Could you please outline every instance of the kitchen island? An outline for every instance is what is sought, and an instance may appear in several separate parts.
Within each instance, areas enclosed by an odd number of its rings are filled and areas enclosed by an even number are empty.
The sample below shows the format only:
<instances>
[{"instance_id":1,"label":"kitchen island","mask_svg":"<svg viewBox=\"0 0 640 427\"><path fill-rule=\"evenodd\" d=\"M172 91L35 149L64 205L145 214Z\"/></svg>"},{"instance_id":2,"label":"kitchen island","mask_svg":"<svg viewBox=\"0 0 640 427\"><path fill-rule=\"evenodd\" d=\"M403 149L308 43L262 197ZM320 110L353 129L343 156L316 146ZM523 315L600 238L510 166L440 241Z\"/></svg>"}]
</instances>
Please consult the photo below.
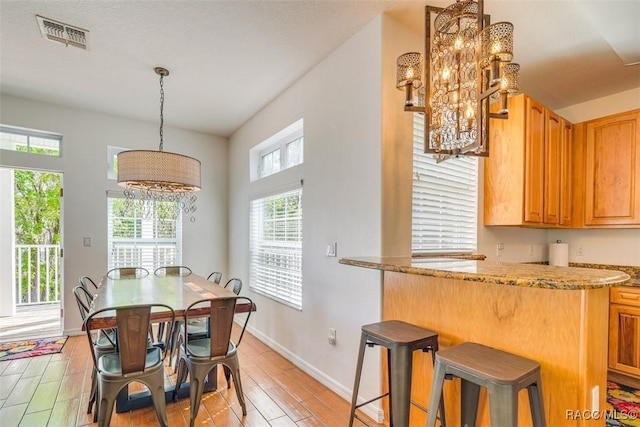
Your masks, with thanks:
<instances>
[{"instance_id":1,"label":"kitchen island","mask_svg":"<svg viewBox=\"0 0 640 427\"><path fill-rule=\"evenodd\" d=\"M467 341L477 342L540 362L545 413L548 426L605 426L609 295L609 287L627 282L630 278L628 274L612 270L550 266L535 264L500 263L478 260L439 258L369 257L365 258L342 258L340 264L383 270L384 274L382 310L382 320L399 319L437 331L441 349ZM412 401L427 407L432 374L431 355L415 352L414 357L412 387ZM446 381L444 386L447 424L455 426L460 424L460 381ZM519 426L531 426L531 421L526 389L519 394ZM489 425L486 392L481 393L478 423L482 426ZM424 426L425 414L412 406L411 413L411 426Z\"/></svg>"}]
</instances>

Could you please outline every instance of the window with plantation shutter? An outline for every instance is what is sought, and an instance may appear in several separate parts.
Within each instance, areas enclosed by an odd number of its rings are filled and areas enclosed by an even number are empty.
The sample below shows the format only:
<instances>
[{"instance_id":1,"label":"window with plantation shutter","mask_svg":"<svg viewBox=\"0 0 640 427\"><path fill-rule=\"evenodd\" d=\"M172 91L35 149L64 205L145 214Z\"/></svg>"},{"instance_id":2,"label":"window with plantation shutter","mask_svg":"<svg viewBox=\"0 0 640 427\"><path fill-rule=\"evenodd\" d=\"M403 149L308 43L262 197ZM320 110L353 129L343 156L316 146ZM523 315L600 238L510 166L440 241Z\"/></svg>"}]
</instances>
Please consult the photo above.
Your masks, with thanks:
<instances>
[{"instance_id":1,"label":"window with plantation shutter","mask_svg":"<svg viewBox=\"0 0 640 427\"><path fill-rule=\"evenodd\" d=\"M174 202L132 201L113 195L109 195L108 200L108 269L133 266L138 267L143 267L152 272L159 267L169 265L182 265L181 253L182 225L180 210L173 210L170 205Z\"/></svg>"},{"instance_id":2,"label":"window with plantation shutter","mask_svg":"<svg viewBox=\"0 0 640 427\"><path fill-rule=\"evenodd\" d=\"M431 154L424 153L424 115L414 113L413 146L413 184L412 225L412 251L414 255L437 252L441 253L474 252L477 248L477 202L478 158L462 156L437 163Z\"/></svg>"},{"instance_id":3,"label":"window with plantation shutter","mask_svg":"<svg viewBox=\"0 0 640 427\"><path fill-rule=\"evenodd\" d=\"M298 309L302 309L302 187L288 191L251 200L250 207L250 289L256 292Z\"/></svg>"}]
</instances>

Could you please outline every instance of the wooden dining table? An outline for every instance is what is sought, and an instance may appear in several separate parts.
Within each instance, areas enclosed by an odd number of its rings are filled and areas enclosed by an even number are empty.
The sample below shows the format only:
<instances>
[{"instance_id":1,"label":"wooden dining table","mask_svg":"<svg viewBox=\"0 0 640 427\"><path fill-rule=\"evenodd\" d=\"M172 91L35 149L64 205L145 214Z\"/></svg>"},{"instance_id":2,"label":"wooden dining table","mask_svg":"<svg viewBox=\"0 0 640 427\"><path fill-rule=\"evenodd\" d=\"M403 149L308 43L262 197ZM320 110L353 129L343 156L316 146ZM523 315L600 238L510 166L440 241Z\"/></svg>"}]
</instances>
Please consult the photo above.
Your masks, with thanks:
<instances>
[{"instance_id":1,"label":"wooden dining table","mask_svg":"<svg viewBox=\"0 0 640 427\"><path fill-rule=\"evenodd\" d=\"M168 276L162 277L151 275L139 278L128 278L114 279L104 276L98 287L90 309L91 312L106 308L111 308L142 304L166 304L175 311L176 321L184 321L186 309L197 300L236 296L233 292L203 277L193 274L186 276ZM133 394L129 394L128 386L118 396L116 403L116 412L121 413L129 410L153 405L149 391ZM92 319L92 329L111 328L116 326L115 312L106 312ZM171 314L168 310L154 309L151 314L151 322L156 323L172 320ZM205 391L215 390L217 386L217 376L214 368L205 385ZM244 313L257 310L255 304L239 303L236 306L236 313ZM188 383L179 390L178 397L185 397L189 395ZM165 389L167 402L173 398L173 386ZM191 312L190 316L197 315L197 312ZM206 308L202 314L206 314Z\"/></svg>"}]
</instances>

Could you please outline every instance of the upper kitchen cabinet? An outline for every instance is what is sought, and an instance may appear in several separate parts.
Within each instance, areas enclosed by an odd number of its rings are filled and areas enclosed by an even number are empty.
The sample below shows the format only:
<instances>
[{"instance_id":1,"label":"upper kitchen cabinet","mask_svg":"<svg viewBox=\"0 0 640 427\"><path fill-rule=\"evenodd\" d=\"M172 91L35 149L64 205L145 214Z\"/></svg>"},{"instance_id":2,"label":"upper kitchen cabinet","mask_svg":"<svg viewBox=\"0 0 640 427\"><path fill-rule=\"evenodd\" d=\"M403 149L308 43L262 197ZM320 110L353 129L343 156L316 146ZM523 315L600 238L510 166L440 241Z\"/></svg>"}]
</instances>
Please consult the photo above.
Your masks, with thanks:
<instances>
[{"instance_id":1,"label":"upper kitchen cabinet","mask_svg":"<svg viewBox=\"0 0 640 427\"><path fill-rule=\"evenodd\" d=\"M640 228L640 109L593 120L576 125L575 151L576 187L575 204L581 212L576 216L574 226L588 228Z\"/></svg>"},{"instance_id":2,"label":"upper kitchen cabinet","mask_svg":"<svg viewBox=\"0 0 640 427\"><path fill-rule=\"evenodd\" d=\"M509 120L490 120L490 156L485 160L484 225L506 225L540 227L569 227L572 223L571 171L572 167L571 157L572 124L530 97L522 94L509 99Z\"/></svg>"}]
</instances>

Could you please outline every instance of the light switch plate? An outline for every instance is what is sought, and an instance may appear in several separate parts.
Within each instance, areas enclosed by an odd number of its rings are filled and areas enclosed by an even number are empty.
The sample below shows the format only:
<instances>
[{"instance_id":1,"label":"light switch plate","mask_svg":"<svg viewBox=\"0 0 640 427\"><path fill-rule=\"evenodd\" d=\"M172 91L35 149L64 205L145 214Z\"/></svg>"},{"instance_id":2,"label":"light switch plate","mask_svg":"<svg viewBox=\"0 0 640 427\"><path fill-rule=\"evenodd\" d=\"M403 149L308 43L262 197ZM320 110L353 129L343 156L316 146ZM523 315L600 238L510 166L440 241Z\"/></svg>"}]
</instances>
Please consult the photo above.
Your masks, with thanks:
<instances>
[{"instance_id":1,"label":"light switch plate","mask_svg":"<svg viewBox=\"0 0 640 427\"><path fill-rule=\"evenodd\" d=\"M326 251L326 256L329 257L336 257L337 255L337 242L335 242L327 244Z\"/></svg>"}]
</instances>

